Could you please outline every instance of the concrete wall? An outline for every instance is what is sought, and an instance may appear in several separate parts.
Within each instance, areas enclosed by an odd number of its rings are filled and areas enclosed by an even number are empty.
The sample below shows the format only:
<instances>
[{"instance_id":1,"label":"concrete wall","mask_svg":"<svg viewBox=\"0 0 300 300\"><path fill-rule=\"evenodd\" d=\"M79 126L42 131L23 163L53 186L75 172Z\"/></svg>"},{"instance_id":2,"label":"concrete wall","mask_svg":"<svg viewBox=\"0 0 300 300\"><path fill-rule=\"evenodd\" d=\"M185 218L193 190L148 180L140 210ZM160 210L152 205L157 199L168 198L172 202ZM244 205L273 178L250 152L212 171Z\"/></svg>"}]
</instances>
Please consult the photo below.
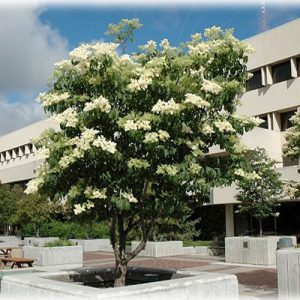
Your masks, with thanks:
<instances>
[{"instance_id":1,"label":"concrete wall","mask_svg":"<svg viewBox=\"0 0 300 300\"><path fill-rule=\"evenodd\" d=\"M83 251L85 252L94 251L113 252L113 250L109 239L92 239L88 240L84 239L70 239L74 244L83 246Z\"/></svg>"},{"instance_id":2,"label":"concrete wall","mask_svg":"<svg viewBox=\"0 0 300 300\"><path fill-rule=\"evenodd\" d=\"M167 256L182 255L183 253L183 246L182 241L172 241L154 242L150 242L148 241L146 245L146 246L145 250L142 250L139 255L141 256L160 257ZM139 242L133 242L131 243L132 251L138 246Z\"/></svg>"},{"instance_id":3,"label":"concrete wall","mask_svg":"<svg viewBox=\"0 0 300 300\"><path fill-rule=\"evenodd\" d=\"M77 267L82 266L83 262L83 250L82 246L76 246L54 247L40 247L24 246L23 251L24 257L29 258L33 258L37 260L33 264L39 266L63 265L71 264Z\"/></svg>"},{"instance_id":4,"label":"concrete wall","mask_svg":"<svg viewBox=\"0 0 300 300\"><path fill-rule=\"evenodd\" d=\"M243 237L225 237L225 259L226 263L239 263L244 264L267 265L276 265L276 257L277 243L281 237L281 236L252 237L245 236ZM296 236L292 236L293 243L296 247Z\"/></svg>"},{"instance_id":5,"label":"concrete wall","mask_svg":"<svg viewBox=\"0 0 300 300\"><path fill-rule=\"evenodd\" d=\"M229 299L238 300L238 284L236 276L226 274L198 272L178 271L179 274L186 275L190 275L191 277L162 281L118 288L100 289L63 282L56 281L44 278L53 275L48 273L5 276L1 283L1 297L8 297L26 299L66 299L70 300L81 299L122 300L122 299L139 300L155 300L184 299L192 300L207 299L213 300L216 299ZM62 274L66 274L66 272L53 274L55 275Z\"/></svg>"},{"instance_id":6,"label":"concrete wall","mask_svg":"<svg viewBox=\"0 0 300 300\"><path fill-rule=\"evenodd\" d=\"M277 264L278 286L278 293L279 299L300 299L300 249L294 249L292 250L281 250L277 251Z\"/></svg>"},{"instance_id":7,"label":"concrete wall","mask_svg":"<svg viewBox=\"0 0 300 300\"><path fill-rule=\"evenodd\" d=\"M38 237L40 238L34 237L25 237L23 243L24 246L39 246L41 247L45 245L46 243L55 241L60 239L57 237Z\"/></svg>"}]
</instances>

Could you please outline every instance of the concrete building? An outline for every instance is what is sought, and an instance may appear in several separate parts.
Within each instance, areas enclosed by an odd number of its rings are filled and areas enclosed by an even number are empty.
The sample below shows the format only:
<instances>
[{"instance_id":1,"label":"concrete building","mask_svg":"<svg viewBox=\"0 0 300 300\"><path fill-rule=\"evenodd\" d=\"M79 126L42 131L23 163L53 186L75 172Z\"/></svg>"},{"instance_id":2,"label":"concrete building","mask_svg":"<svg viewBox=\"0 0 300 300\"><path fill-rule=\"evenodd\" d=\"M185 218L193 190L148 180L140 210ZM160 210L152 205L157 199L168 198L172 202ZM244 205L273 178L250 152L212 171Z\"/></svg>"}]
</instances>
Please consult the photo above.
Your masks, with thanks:
<instances>
[{"instance_id":1,"label":"concrete building","mask_svg":"<svg viewBox=\"0 0 300 300\"><path fill-rule=\"evenodd\" d=\"M300 19L298 19L249 38L245 41L249 43L257 50L249 56L248 69L254 76L247 83L247 90L241 97L242 104L237 113L244 115L261 117L265 122L241 138L250 150L258 146L266 149L269 155L277 161L277 167L284 180L299 180L300 176L297 172L297 163L283 158L282 149L284 142L284 132L290 125L289 119L300 106L300 40L296 37L300 36ZM35 124L0 137L0 179L1 183L25 182L34 176L34 171L40 162L34 156L35 148L31 141L33 137L37 136L48 127L59 127L49 121L42 121ZM225 206L226 222L226 235L231 236L249 231L249 221L234 214L236 202L235 197L236 190L234 185L224 188L217 188L212 191L210 205ZM283 207L289 203L293 203L292 212L300 211L300 205L288 199L282 199ZM300 233L300 221L291 227ZM217 154L221 150L217 147L211 148L211 153ZM276 230L276 220L274 225Z\"/></svg>"}]
</instances>

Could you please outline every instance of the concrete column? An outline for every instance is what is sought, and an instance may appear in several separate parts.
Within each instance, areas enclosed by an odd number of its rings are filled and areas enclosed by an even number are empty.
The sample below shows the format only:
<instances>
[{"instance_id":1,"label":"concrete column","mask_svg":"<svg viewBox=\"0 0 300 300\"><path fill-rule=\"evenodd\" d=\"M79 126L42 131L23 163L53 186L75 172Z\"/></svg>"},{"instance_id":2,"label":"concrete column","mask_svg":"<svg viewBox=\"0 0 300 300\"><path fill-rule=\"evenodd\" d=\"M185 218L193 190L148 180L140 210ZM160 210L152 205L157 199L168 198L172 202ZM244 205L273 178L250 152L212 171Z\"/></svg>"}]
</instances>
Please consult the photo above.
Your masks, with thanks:
<instances>
[{"instance_id":1,"label":"concrete column","mask_svg":"<svg viewBox=\"0 0 300 300\"><path fill-rule=\"evenodd\" d=\"M272 85L273 83L272 72L272 68L271 66L267 66L266 69L266 81L267 85Z\"/></svg>"},{"instance_id":2,"label":"concrete column","mask_svg":"<svg viewBox=\"0 0 300 300\"><path fill-rule=\"evenodd\" d=\"M272 112L273 126L273 130L278 131L282 130L281 129L281 126L280 121L281 123L280 117L280 113L274 112L273 114Z\"/></svg>"},{"instance_id":3,"label":"concrete column","mask_svg":"<svg viewBox=\"0 0 300 300\"><path fill-rule=\"evenodd\" d=\"M267 115L268 124L268 128L269 130L273 130L273 124L272 115L273 114L269 113Z\"/></svg>"},{"instance_id":4,"label":"concrete column","mask_svg":"<svg viewBox=\"0 0 300 300\"><path fill-rule=\"evenodd\" d=\"M265 67L261 67L261 71L262 85L265 86L267 85L266 71Z\"/></svg>"},{"instance_id":5,"label":"concrete column","mask_svg":"<svg viewBox=\"0 0 300 300\"><path fill-rule=\"evenodd\" d=\"M297 78L298 73L297 70L297 62L296 58L291 58L290 62L291 64L291 77L293 78Z\"/></svg>"},{"instance_id":6,"label":"concrete column","mask_svg":"<svg viewBox=\"0 0 300 300\"><path fill-rule=\"evenodd\" d=\"M233 204L226 204L225 207L225 213L226 231L226 236L229 237L234 236L234 209Z\"/></svg>"}]
</instances>

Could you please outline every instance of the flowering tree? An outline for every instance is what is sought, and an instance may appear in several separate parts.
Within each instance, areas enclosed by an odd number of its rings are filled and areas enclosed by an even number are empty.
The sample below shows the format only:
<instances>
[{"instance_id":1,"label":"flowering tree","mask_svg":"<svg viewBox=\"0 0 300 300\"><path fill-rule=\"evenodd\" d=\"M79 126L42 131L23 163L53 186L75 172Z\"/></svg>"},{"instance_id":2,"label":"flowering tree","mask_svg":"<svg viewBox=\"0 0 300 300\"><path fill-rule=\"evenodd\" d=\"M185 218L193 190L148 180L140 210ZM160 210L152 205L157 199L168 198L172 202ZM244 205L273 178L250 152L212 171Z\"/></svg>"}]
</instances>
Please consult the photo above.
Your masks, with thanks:
<instances>
[{"instance_id":1,"label":"flowering tree","mask_svg":"<svg viewBox=\"0 0 300 300\"><path fill-rule=\"evenodd\" d=\"M198 201L201 203L212 187L223 184L230 184L235 177L234 169L243 163L243 148L239 141L242 134L258 124L255 118L238 117L235 113L238 102L236 95L242 92L247 78L246 64L249 47L234 38L231 31L214 27L205 31L203 41L200 34L193 35L191 40L178 48L172 47L166 39L162 40L159 48L153 40L140 47L141 52L133 55L119 54L116 43L106 43L84 44L70 52L70 59L57 63L52 86L48 92L40 95L39 100L45 109L60 125L62 131L47 130L37 142L40 156L45 159L37 178L28 183L27 192L38 192L53 198L66 197L73 203L75 214L97 213L107 220L110 228L110 238L116 260L115 286L124 285L127 265L145 246L155 221ZM140 230L142 238L138 247L130 254L125 253L126 238L133 229ZM208 156L209 148L216 144L231 155ZM123 25L129 21L123 20Z\"/></svg>"},{"instance_id":2,"label":"flowering tree","mask_svg":"<svg viewBox=\"0 0 300 300\"><path fill-rule=\"evenodd\" d=\"M299 164L300 152L300 110L299 110L294 114L296 115L292 116L290 120L292 124L292 127L288 128L286 131L285 139L286 137L286 142L285 146L283 150L285 156L294 160L298 161L298 165ZM290 198L299 197L300 195L300 187L299 182L291 181L286 184L287 188L288 189L287 194L289 194Z\"/></svg>"},{"instance_id":3,"label":"flowering tree","mask_svg":"<svg viewBox=\"0 0 300 300\"><path fill-rule=\"evenodd\" d=\"M257 219L259 226L259 233L262 237L262 221L269 216L279 217L279 213L274 213L274 208L278 205L277 201L282 194L283 184L280 178L280 174L275 169L276 161L269 158L265 150L258 148L251 153L251 156L248 162L249 163L248 168L243 169L237 169L234 173L240 178L237 182L238 192L236 199L241 202L238 212L247 212Z\"/></svg>"}]
</instances>

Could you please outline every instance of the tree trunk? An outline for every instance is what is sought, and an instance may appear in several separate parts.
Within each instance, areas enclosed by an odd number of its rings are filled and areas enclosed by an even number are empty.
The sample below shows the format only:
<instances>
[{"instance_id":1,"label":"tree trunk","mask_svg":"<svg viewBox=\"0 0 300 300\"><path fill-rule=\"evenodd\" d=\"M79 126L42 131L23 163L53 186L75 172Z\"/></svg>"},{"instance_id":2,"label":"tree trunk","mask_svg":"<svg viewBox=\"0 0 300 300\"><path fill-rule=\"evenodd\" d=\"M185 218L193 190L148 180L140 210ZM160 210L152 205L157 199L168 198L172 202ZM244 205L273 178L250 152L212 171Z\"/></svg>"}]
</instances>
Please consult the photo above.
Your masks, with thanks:
<instances>
[{"instance_id":1,"label":"tree trunk","mask_svg":"<svg viewBox=\"0 0 300 300\"><path fill-rule=\"evenodd\" d=\"M117 261L116 259L116 265L115 276L114 287L120 287L125 286L126 281L127 267L127 263L126 258L125 260Z\"/></svg>"},{"instance_id":2,"label":"tree trunk","mask_svg":"<svg viewBox=\"0 0 300 300\"><path fill-rule=\"evenodd\" d=\"M263 236L262 225L262 220L260 219L258 220L259 224L259 236L262 237Z\"/></svg>"}]
</instances>

